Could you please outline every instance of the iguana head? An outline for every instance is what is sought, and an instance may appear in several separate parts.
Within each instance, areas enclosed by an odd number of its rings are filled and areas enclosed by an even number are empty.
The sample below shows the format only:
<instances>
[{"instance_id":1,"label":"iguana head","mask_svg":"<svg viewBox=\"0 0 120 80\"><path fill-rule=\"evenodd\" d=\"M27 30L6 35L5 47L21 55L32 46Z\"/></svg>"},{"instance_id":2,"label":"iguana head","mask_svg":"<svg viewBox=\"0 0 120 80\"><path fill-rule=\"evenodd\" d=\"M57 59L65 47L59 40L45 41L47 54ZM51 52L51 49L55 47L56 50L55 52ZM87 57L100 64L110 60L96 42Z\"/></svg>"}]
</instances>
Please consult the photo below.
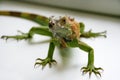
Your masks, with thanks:
<instances>
[{"instance_id":1,"label":"iguana head","mask_svg":"<svg viewBox=\"0 0 120 80\"><path fill-rule=\"evenodd\" d=\"M59 38L63 38L67 40L72 40L76 38L77 40L80 36L80 27L79 23L74 20L74 19L67 16L63 16L65 17L59 17L61 18L57 19L53 17L50 18L49 24L49 28L52 33L53 33L54 37Z\"/></svg>"}]
</instances>

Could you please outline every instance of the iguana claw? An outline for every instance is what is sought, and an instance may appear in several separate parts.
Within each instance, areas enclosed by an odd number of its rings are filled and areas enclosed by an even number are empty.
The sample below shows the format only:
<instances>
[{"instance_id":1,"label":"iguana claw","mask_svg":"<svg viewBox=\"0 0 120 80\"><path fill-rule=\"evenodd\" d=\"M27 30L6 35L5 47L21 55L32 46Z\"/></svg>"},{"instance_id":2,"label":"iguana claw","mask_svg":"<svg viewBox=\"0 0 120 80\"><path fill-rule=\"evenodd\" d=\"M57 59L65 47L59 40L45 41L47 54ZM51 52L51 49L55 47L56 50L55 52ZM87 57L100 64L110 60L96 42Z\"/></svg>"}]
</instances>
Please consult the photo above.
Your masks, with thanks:
<instances>
[{"instance_id":1,"label":"iguana claw","mask_svg":"<svg viewBox=\"0 0 120 80\"><path fill-rule=\"evenodd\" d=\"M42 69L44 69L44 67L48 64L51 69L52 65L52 64L56 64L58 63L54 60L49 58L44 59L38 58L37 57L36 62L34 66L39 65L37 66L42 66Z\"/></svg>"},{"instance_id":2,"label":"iguana claw","mask_svg":"<svg viewBox=\"0 0 120 80\"><path fill-rule=\"evenodd\" d=\"M89 73L89 77L91 77L92 72L97 76L98 74L101 78L101 73L97 70L104 70L100 67L98 68L87 66L89 67L82 67L81 69L83 74Z\"/></svg>"}]
</instances>

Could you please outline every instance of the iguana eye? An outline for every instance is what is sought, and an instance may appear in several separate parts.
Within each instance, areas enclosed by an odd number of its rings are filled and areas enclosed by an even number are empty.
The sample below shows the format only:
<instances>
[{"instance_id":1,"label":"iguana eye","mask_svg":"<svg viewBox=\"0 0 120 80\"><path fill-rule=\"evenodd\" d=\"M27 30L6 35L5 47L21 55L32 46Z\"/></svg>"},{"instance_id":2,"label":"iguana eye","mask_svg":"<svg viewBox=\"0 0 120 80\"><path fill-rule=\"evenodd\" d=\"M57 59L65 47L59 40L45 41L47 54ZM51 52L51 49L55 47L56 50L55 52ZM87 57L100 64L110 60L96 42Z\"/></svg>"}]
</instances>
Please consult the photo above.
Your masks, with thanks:
<instances>
[{"instance_id":1,"label":"iguana eye","mask_svg":"<svg viewBox=\"0 0 120 80\"><path fill-rule=\"evenodd\" d=\"M66 23L66 19L61 20L65 23Z\"/></svg>"},{"instance_id":2,"label":"iguana eye","mask_svg":"<svg viewBox=\"0 0 120 80\"><path fill-rule=\"evenodd\" d=\"M65 25L66 23L66 19L65 18L61 18L59 22L60 22L61 25Z\"/></svg>"},{"instance_id":3,"label":"iguana eye","mask_svg":"<svg viewBox=\"0 0 120 80\"><path fill-rule=\"evenodd\" d=\"M64 19L66 18L62 19L62 23L65 24L66 23L66 19Z\"/></svg>"},{"instance_id":4,"label":"iguana eye","mask_svg":"<svg viewBox=\"0 0 120 80\"><path fill-rule=\"evenodd\" d=\"M49 24L49 28L52 28L54 25L54 23L50 22Z\"/></svg>"}]
</instances>

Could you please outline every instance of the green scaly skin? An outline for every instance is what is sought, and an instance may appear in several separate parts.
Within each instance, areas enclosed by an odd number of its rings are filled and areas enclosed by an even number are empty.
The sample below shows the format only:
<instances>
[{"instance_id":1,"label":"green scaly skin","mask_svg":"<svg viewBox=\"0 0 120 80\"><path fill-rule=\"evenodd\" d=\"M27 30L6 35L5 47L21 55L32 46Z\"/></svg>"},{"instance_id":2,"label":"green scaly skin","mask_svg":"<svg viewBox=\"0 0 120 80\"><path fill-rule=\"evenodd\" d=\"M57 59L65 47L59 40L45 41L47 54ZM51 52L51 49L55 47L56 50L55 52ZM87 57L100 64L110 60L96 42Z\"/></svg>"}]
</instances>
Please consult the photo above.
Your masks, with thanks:
<instances>
[{"instance_id":1,"label":"green scaly skin","mask_svg":"<svg viewBox=\"0 0 120 80\"><path fill-rule=\"evenodd\" d=\"M21 35L8 36L4 35L0 38L6 39L6 40L10 38L18 40L29 39L30 39L35 35L33 34L37 34L51 37L50 45L49 46L48 55L45 59L37 58L36 61L35 66L38 65L42 66L43 69L47 64L51 67L53 63L57 63L56 62L53 58L53 54L54 52L55 46L60 46L60 41L53 36L52 32L49 31L48 22L49 24L49 18L39 15L28 13L15 12L9 11L0 11L0 15L7 16L13 16L23 18L34 21L35 22L41 25L41 27L32 27L29 31L28 33L22 33L21 31ZM86 73L90 73L89 74L90 77L93 72L96 75L102 76L101 75L99 71L100 70L104 70L101 67L97 68L94 66L94 49L90 47L90 46L83 42L78 40L79 39L75 39L71 41L66 41L67 48L68 47L73 47L71 48L77 47L88 53L88 63L86 67L80 68L82 69L84 74ZM90 30L86 32L84 31L85 27L86 26L82 23L80 23L80 34L81 32L80 38L89 38L93 37L95 38L101 36L106 37L106 31L102 32L95 33Z\"/></svg>"},{"instance_id":2,"label":"green scaly skin","mask_svg":"<svg viewBox=\"0 0 120 80\"><path fill-rule=\"evenodd\" d=\"M19 17L22 18L30 20L35 22L39 24L44 26L48 26L49 20L47 17L40 15L38 15L30 13L25 12L21 12L7 11L0 11L0 15L7 16Z\"/></svg>"}]
</instances>

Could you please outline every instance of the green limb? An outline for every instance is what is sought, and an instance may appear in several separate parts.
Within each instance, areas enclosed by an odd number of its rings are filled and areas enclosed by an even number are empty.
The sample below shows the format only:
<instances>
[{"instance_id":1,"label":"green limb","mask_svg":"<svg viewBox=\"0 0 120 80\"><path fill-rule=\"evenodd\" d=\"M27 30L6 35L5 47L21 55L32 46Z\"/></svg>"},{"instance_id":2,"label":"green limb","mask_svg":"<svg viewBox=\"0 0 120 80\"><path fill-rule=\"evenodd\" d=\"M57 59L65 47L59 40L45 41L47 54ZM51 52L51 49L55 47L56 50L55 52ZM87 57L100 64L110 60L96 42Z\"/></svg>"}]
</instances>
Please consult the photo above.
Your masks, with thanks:
<instances>
[{"instance_id":1,"label":"green limb","mask_svg":"<svg viewBox=\"0 0 120 80\"><path fill-rule=\"evenodd\" d=\"M17 35L9 36L5 35L1 36L1 39L6 39L4 40L10 39L23 40L23 39L27 40L28 38L32 38L26 33L22 33L21 35Z\"/></svg>"},{"instance_id":2,"label":"green limb","mask_svg":"<svg viewBox=\"0 0 120 80\"><path fill-rule=\"evenodd\" d=\"M38 58L36 60L35 66L38 65L38 66L42 66L42 69L44 69L44 67L48 64L50 68L52 65L52 64L57 63L53 58L53 54L55 47L54 43L52 41L49 46L48 56L44 59Z\"/></svg>"},{"instance_id":3,"label":"green limb","mask_svg":"<svg viewBox=\"0 0 120 80\"><path fill-rule=\"evenodd\" d=\"M84 31L85 27L84 23L80 22L82 23L79 23L80 27L80 33L82 34Z\"/></svg>"},{"instance_id":4,"label":"green limb","mask_svg":"<svg viewBox=\"0 0 120 80\"><path fill-rule=\"evenodd\" d=\"M48 28L43 27L45 28L41 27L32 27L28 33L24 33L19 31L21 34L20 35L8 36L4 35L0 38L5 39L6 39L6 40L11 38L12 39L21 40L25 39L23 40L31 39L35 33L36 34L43 35L52 37L52 33L48 30Z\"/></svg>"},{"instance_id":5,"label":"green limb","mask_svg":"<svg viewBox=\"0 0 120 80\"><path fill-rule=\"evenodd\" d=\"M105 37L106 39L106 31L100 32L95 32L97 33L93 32L92 31L92 30L87 31L89 32L84 32L79 36L81 37L88 38L95 37L93 38L100 37Z\"/></svg>"},{"instance_id":6,"label":"green limb","mask_svg":"<svg viewBox=\"0 0 120 80\"><path fill-rule=\"evenodd\" d=\"M93 38L100 37L106 37L106 31L100 32L92 32L92 30L90 30L86 32L83 30L85 30L85 26L84 23L79 23L80 27L80 33L81 33L80 37L88 38L95 37Z\"/></svg>"},{"instance_id":7,"label":"green limb","mask_svg":"<svg viewBox=\"0 0 120 80\"><path fill-rule=\"evenodd\" d=\"M42 27L34 27L32 28L31 28L29 32L29 36L31 36L31 38L34 34L45 35L43 36L48 36L52 37L52 33L50 32L48 28Z\"/></svg>"},{"instance_id":8,"label":"green limb","mask_svg":"<svg viewBox=\"0 0 120 80\"><path fill-rule=\"evenodd\" d=\"M97 75L101 76L101 75L99 71L100 70L102 70L102 68L96 68L94 65L94 50L89 46L85 43L77 40L74 40L71 42L66 43L69 45L67 46L74 47L78 47L83 50L83 51L88 52L88 62L87 66L82 68L83 72L83 74L88 73L89 73L89 75L90 77L93 72L96 76Z\"/></svg>"}]
</instances>

